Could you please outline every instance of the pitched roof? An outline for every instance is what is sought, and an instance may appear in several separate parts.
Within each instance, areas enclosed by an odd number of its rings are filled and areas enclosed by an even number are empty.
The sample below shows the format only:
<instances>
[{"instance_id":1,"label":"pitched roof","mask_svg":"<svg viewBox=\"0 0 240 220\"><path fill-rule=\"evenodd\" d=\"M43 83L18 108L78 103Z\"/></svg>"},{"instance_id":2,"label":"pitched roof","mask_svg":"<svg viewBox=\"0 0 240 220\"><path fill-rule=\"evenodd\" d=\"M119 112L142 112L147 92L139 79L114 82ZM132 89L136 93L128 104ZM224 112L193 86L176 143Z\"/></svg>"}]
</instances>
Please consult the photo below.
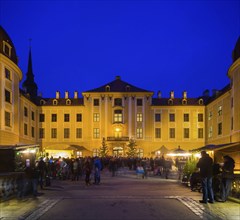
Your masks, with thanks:
<instances>
[{"instance_id":1,"label":"pitched roof","mask_svg":"<svg viewBox=\"0 0 240 220\"><path fill-rule=\"evenodd\" d=\"M123 82L119 76L117 76L114 81L108 83L102 86L91 90L85 91L86 92L153 92L148 90L147 90L140 88L139 88L124 81Z\"/></svg>"},{"instance_id":2,"label":"pitched roof","mask_svg":"<svg viewBox=\"0 0 240 220\"><path fill-rule=\"evenodd\" d=\"M18 60L16 52L15 47L11 39L8 34L2 26L0 24L0 53L8 57L6 53L3 50L3 41L7 42L11 47L11 56L9 58L16 64L18 64Z\"/></svg>"},{"instance_id":3,"label":"pitched roof","mask_svg":"<svg viewBox=\"0 0 240 220\"><path fill-rule=\"evenodd\" d=\"M168 106L173 105L171 106L189 105L187 106L191 105L193 106L200 105L199 100L202 98L187 98L186 101L187 101L184 105L183 103L183 99L181 98L176 98L172 99L172 103L170 104L169 102L170 98L153 98L152 101L152 106Z\"/></svg>"},{"instance_id":4,"label":"pitched roof","mask_svg":"<svg viewBox=\"0 0 240 220\"><path fill-rule=\"evenodd\" d=\"M68 99L62 98L57 99L55 98L41 98L39 101L38 105L44 106L76 106L83 105L83 98L66 98ZM53 103L54 100L57 100L57 104L55 105ZM70 100L70 104L67 104L67 100ZM41 100L45 101L43 102L45 103L41 103Z\"/></svg>"}]
</instances>

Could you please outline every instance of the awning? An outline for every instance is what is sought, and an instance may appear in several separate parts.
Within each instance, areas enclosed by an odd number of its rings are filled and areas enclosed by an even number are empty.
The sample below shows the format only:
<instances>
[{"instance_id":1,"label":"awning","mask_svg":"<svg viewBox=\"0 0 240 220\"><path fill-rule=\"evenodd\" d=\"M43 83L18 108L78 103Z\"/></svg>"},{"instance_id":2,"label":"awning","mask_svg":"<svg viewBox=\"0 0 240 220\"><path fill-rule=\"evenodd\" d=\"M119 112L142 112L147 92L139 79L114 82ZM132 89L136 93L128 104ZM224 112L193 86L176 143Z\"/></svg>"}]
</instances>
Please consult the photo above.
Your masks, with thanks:
<instances>
[{"instance_id":1,"label":"awning","mask_svg":"<svg viewBox=\"0 0 240 220\"><path fill-rule=\"evenodd\" d=\"M64 150L71 150L82 151L86 151L84 150L88 151L89 151L89 150L82 146L76 145L70 145L69 147Z\"/></svg>"},{"instance_id":2,"label":"awning","mask_svg":"<svg viewBox=\"0 0 240 220\"><path fill-rule=\"evenodd\" d=\"M169 151L168 147L167 149L164 145L162 146L159 148L158 148L155 150L151 152L153 154L157 152L158 151L160 151L161 154L165 154L169 152Z\"/></svg>"},{"instance_id":3,"label":"awning","mask_svg":"<svg viewBox=\"0 0 240 220\"><path fill-rule=\"evenodd\" d=\"M229 143L217 145L206 145L202 147L191 150L191 152L207 151L215 151L222 150L227 148L236 147L234 146L238 147L238 150L240 150L240 142L236 142L234 143Z\"/></svg>"}]
</instances>

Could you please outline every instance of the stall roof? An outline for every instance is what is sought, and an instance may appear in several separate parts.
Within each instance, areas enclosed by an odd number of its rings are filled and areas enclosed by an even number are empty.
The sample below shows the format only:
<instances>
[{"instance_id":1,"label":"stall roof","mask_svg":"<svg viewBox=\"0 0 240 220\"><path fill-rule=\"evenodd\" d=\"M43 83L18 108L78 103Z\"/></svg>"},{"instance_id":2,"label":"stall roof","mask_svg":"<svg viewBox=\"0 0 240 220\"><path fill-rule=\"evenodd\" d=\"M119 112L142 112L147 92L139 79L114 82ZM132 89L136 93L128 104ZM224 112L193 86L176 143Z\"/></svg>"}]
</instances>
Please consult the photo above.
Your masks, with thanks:
<instances>
[{"instance_id":1,"label":"stall roof","mask_svg":"<svg viewBox=\"0 0 240 220\"><path fill-rule=\"evenodd\" d=\"M201 151L205 151L203 150L207 151L209 150L213 151L217 150L216 151L231 147L234 147L240 145L240 142L235 142L233 143L228 143L217 145L206 145L202 147L191 150L191 152Z\"/></svg>"},{"instance_id":2,"label":"stall roof","mask_svg":"<svg viewBox=\"0 0 240 220\"><path fill-rule=\"evenodd\" d=\"M33 145L0 145L0 150L3 149L10 149L17 150L29 148L34 148L38 147L39 149L39 145L35 145L37 144Z\"/></svg>"}]
</instances>

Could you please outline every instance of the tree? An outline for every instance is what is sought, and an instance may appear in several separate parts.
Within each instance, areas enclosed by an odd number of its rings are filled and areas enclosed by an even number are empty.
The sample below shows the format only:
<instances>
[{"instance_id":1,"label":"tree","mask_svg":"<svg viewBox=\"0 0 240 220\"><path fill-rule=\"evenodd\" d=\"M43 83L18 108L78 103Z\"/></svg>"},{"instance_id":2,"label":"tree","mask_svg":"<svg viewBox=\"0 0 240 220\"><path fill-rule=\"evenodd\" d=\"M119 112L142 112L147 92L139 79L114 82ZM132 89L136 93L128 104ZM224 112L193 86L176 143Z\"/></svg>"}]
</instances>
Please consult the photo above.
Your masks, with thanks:
<instances>
[{"instance_id":1,"label":"tree","mask_svg":"<svg viewBox=\"0 0 240 220\"><path fill-rule=\"evenodd\" d=\"M108 155L109 149L108 151L108 146L107 146L105 138L102 139L102 144L100 148L100 156L102 157L106 157Z\"/></svg>"},{"instance_id":2,"label":"tree","mask_svg":"<svg viewBox=\"0 0 240 220\"><path fill-rule=\"evenodd\" d=\"M137 149L136 146L137 146L136 142L132 137L129 141L128 145L127 143L128 151L126 154L130 157L135 157L137 153Z\"/></svg>"}]
</instances>

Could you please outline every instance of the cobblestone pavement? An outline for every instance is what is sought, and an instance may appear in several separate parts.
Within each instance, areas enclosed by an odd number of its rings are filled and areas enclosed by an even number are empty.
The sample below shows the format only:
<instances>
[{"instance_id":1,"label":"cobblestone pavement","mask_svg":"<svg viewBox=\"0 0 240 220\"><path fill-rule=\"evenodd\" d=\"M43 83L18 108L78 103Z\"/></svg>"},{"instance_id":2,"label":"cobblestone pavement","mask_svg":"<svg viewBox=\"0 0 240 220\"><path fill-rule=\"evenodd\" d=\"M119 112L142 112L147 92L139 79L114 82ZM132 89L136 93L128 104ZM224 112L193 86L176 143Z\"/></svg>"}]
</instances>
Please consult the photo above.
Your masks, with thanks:
<instances>
[{"instance_id":1,"label":"cobblestone pavement","mask_svg":"<svg viewBox=\"0 0 240 220\"><path fill-rule=\"evenodd\" d=\"M74 182L68 180L64 181L54 180L51 186L41 191L42 195L36 198L28 197L22 200L13 199L6 201L0 203L0 220L25 219L29 220L40 219L62 219L75 219L79 215L79 211L85 214L85 219L133 219L137 217L140 219L167 219L172 213L174 209L176 213L181 213L173 219L215 219L240 220L240 205L236 203L229 201L225 203L201 204L197 201L201 198L201 194L197 192L191 192L190 189L180 184L177 180L165 179L158 177L150 177L146 179L137 178L134 172L124 172L115 177L111 177L109 173L105 171L102 176L102 182L100 186L93 185L86 187L83 180ZM64 207L75 210L76 214L72 214L64 217ZM93 206L97 207L100 209L95 211L95 215L91 210ZM99 213L104 213L104 218L99 215ZM112 209L112 213L104 211ZM57 212L60 217L55 218ZM113 213L118 213L118 218ZM136 212L142 214L136 216Z\"/></svg>"}]
</instances>

